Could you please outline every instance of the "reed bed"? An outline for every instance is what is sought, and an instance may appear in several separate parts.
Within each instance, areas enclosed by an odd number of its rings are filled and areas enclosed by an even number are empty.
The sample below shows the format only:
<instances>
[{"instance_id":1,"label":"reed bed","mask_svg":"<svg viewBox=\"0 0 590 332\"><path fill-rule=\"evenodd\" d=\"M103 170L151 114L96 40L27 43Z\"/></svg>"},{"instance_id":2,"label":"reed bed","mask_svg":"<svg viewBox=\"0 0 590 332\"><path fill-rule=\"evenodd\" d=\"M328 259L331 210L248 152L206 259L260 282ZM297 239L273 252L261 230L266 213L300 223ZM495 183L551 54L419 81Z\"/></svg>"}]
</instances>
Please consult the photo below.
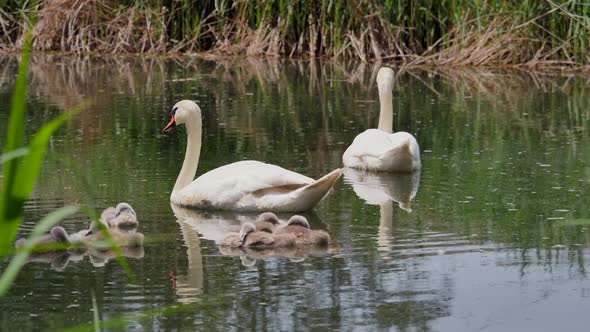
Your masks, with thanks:
<instances>
[{"instance_id":1,"label":"reed bed","mask_svg":"<svg viewBox=\"0 0 590 332\"><path fill-rule=\"evenodd\" d=\"M435 65L440 66L486 66L577 67L590 65L589 47L590 35L590 3L574 0L480 0L396 0L376 1L292 0L164 1L156 0L134 1L106 0L42 0L33 6L29 1L11 0L0 11L0 49L8 51L21 49L26 14L36 13L39 20L34 30L33 50L84 53L146 53L159 54L198 53L209 56L232 55L296 57L355 58L365 62L373 61L392 62L407 66Z\"/></svg>"}]
</instances>

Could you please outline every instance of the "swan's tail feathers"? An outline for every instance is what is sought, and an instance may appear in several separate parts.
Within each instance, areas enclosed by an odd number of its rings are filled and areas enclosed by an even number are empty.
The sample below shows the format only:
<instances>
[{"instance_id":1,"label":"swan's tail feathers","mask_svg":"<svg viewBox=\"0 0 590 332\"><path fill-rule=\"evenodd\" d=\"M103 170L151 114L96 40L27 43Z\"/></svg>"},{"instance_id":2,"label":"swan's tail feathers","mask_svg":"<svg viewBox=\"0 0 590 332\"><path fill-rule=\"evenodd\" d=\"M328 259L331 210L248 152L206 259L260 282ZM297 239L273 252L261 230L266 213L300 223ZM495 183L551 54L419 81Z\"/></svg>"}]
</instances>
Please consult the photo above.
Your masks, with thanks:
<instances>
[{"instance_id":1,"label":"swan's tail feathers","mask_svg":"<svg viewBox=\"0 0 590 332\"><path fill-rule=\"evenodd\" d=\"M386 158L392 155L400 154L406 156L410 156L411 158L411 141L410 139L406 139L398 145L388 151L384 152L381 157Z\"/></svg>"},{"instance_id":2,"label":"swan's tail feathers","mask_svg":"<svg viewBox=\"0 0 590 332\"><path fill-rule=\"evenodd\" d=\"M297 201L298 210L302 211L306 211L311 209L321 201L341 176L342 174L342 169L338 168L327 174L326 175L310 184L298 189L293 193L295 202Z\"/></svg>"},{"instance_id":3,"label":"swan's tail feathers","mask_svg":"<svg viewBox=\"0 0 590 332\"><path fill-rule=\"evenodd\" d=\"M410 139L407 139L401 144L400 149L405 152L411 155L411 148L410 150L411 143Z\"/></svg>"},{"instance_id":4,"label":"swan's tail feathers","mask_svg":"<svg viewBox=\"0 0 590 332\"><path fill-rule=\"evenodd\" d=\"M411 172L414 168L414 157L411 148L411 140L407 139L398 145L379 156L379 158L387 164L386 169L393 172Z\"/></svg>"}]
</instances>

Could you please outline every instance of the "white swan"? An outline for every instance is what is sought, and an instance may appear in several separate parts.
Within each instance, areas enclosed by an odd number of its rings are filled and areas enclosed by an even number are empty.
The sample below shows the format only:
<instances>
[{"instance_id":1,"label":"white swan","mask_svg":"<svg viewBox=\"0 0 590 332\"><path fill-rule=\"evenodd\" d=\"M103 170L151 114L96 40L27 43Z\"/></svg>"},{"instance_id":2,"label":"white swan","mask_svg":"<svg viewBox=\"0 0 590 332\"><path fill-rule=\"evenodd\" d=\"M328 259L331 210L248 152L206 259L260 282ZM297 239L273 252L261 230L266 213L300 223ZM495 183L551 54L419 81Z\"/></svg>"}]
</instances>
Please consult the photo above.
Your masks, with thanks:
<instances>
[{"instance_id":1,"label":"white swan","mask_svg":"<svg viewBox=\"0 0 590 332\"><path fill-rule=\"evenodd\" d=\"M343 154L343 166L372 171L405 172L411 172L420 168L421 166L419 146L414 136L406 132L400 132L392 133L393 113L392 93L394 76L393 70L389 68L383 67L378 72L376 81L378 86L380 103L380 113L378 129L369 129L362 133L356 136L353 142Z\"/></svg>"},{"instance_id":2,"label":"white swan","mask_svg":"<svg viewBox=\"0 0 590 332\"><path fill-rule=\"evenodd\" d=\"M171 113L171 120L164 130L169 131L179 124L186 124L188 134L187 147L184 162L171 194L171 202L180 206L201 209L253 211L296 212L310 210L325 196L342 174L342 169L336 169L318 180L287 170L277 166L257 161L240 161L217 168L202 175L194 181L200 154L202 126L201 111L197 104L189 100L184 100L175 104Z\"/></svg>"}]
</instances>

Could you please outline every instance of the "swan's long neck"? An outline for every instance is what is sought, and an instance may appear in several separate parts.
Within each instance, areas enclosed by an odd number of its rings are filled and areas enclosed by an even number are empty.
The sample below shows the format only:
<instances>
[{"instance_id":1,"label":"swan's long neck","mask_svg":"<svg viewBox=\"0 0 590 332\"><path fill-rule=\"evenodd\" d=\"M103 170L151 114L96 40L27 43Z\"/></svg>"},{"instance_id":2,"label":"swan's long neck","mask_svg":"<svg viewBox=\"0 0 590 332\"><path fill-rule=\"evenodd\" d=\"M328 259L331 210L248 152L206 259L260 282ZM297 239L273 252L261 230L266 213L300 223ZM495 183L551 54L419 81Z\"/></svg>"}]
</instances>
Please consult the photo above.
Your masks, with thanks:
<instances>
[{"instance_id":1,"label":"swan's long neck","mask_svg":"<svg viewBox=\"0 0 590 332\"><path fill-rule=\"evenodd\" d=\"M192 119L186 122L187 134L187 147L183 164L180 172L173 189L172 195L185 187L193 181L195 177L198 165L200 155L201 143L202 123L200 117L197 119Z\"/></svg>"},{"instance_id":2,"label":"swan's long neck","mask_svg":"<svg viewBox=\"0 0 590 332\"><path fill-rule=\"evenodd\" d=\"M393 203L391 202L387 202L385 203L380 205L380 220L379 229L391 229L392 225L393 211Z\"/></svg>"},{"instance_id":3,"label":"swan's long neck","mask_svg":"<svg viewBox=\"0 0 590 332\"><path fill-rule=\"evenodd\" d=\"M390 252L391 249L390 246L392 242L392 238L393 230L392 232L393 220L393 202L387 202L380 205L380 221L378 229L378 236L377 240L378 244L378 250Z\"/></svg>"},{"instance_id":4,"label":"swan's long neck","mask_svg":"<svg viewBox=\"0 0 590 332\"><path fill-rule=\"evenodd\" d=\"M393 121L393 114L392 91L389 89L384 89L380 88L379 94L380 106L380 115L379 120L378 129L382 130L388 133L393 133L392 125Z\"/></svg>"}]
</instances>

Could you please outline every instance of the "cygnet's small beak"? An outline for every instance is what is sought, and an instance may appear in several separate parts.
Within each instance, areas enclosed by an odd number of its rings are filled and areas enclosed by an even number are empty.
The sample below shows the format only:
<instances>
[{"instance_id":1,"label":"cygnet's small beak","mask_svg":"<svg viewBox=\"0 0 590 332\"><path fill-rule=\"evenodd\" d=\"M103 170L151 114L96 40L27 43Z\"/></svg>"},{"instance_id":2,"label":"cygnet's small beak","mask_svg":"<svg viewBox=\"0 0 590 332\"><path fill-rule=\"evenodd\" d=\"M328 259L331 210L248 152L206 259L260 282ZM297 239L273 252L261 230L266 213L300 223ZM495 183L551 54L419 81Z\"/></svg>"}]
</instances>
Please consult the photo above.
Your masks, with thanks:
<instances>
[{"instance_id":1,"label":"cygnet's small beak","mask_svg":"<svg viewBox=\"0 0 590 332\"><path fill-rule=\"evenodd\" d=\"M171 115L171 117L170 121L167 125L163 130L163 132L167 132L175 128L176 124L175 120L174 115Z\"/></svg>"}]
</instances>

